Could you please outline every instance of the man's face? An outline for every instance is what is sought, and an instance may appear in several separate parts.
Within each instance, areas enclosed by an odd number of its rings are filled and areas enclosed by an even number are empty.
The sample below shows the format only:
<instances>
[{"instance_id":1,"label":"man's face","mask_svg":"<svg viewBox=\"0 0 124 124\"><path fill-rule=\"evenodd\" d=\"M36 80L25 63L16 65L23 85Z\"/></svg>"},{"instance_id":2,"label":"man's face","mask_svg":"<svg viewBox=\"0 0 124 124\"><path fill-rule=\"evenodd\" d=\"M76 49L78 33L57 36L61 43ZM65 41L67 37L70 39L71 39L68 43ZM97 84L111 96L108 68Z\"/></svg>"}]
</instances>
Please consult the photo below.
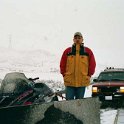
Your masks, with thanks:
<instances>
[{"instance_id":1,"label":"man's face","mask_svg":"<svg viewBox=\"0 0 124 124\"><path fill-rule=\"evenodd\" d=\"M74 40L73 38L74 43L79 44L81 44L83 41L83 37L76 35L78 36L74 36Z\"/></svg>"}]
</instances>

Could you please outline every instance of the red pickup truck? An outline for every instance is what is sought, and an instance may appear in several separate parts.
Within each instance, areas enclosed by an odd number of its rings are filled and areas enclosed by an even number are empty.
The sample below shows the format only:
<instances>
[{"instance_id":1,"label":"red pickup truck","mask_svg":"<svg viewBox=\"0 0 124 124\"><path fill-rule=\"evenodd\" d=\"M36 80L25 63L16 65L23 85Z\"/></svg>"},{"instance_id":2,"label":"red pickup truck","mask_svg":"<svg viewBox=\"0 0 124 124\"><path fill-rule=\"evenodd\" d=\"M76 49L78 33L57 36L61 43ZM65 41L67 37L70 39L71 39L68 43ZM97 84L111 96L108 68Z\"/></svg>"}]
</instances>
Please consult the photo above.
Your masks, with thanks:
<instances>
[{"instance_id":1,"label":"red pickup truck","mask_svg":"<svg viewBox=\"0 0 124 124\"><path fill-rule=\"evenodd\" d=\"M122 101L124 98L124 68L113 68L109 67L111 68L106 68L105 70L101 72L97 78L93 80L92 89L92 97L94 97L98 96L100 100L100 101L111 100L121 99Z\"/></svg>"}]
</instances>

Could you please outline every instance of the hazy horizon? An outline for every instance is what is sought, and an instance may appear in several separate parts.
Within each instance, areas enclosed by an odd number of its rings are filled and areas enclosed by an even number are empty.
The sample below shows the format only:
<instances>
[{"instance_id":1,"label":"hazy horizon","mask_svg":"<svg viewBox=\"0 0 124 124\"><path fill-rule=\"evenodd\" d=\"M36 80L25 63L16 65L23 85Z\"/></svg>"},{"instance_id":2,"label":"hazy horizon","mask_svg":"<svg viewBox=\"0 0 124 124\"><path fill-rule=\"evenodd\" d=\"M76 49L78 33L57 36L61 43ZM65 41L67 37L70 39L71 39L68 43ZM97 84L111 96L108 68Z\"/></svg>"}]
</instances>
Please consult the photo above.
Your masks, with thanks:
<instances>
[{"instance_id":1,"label":"hazy horizon","mask_svg":"<svg viewBox=\"0 0 124 124\"><path fill-rule=\"evenodd\" d=\"M78 31L82 32L84 39L85 46L91 48L95 56L96 60L98 66L111 66L124 67L124 61L123 57L124 55L123 48L124 44L123 40L124 24L123 25L124 19L124 0L89 0L91 1L83 0L51 0L53 1L45 0L20 0L22 1L14 0L0 0L0 47L10 48L15 49L26 50L43 49L59 56L61 56L63 51L68 47L72 45L73 41L73 34Z\"/></svg>"}]
</instances>

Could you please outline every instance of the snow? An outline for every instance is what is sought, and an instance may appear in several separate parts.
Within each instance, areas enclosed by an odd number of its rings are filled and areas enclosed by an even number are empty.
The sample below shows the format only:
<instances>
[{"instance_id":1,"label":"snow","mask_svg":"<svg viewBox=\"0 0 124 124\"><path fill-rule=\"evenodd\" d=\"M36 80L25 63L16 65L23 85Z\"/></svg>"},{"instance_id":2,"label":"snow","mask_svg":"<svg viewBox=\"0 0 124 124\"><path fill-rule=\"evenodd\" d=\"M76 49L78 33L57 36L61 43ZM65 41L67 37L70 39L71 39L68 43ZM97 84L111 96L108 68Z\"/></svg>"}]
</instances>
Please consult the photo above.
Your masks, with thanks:
<instances>
[{"instance_id":1,"label":"snow","mask_svg":"<svg viewBox=\"0 0 124 124\"><path fill-rule=\"evenodd\" d=\"M115 119L117 112L118 111L110 108L106 108L108 109L101 109L100 114L101 112L100 120L101 118L101 124L114 124Z\"/></svg>"},{"instance_id":2,"label":"snow","mask_svg":"<svg viewBox=\"0 0 124 124\"><path fill-rule=\"evenodd\" d=\"M124 109L120 109L118 112L117 124L124 124Z\"/></svg>"},{"instance_id":3,"label":"snow","mask_svg":"<svg viewBox=\"0 0 124 124\"><path fill-rule=\"evenodd\" d=\"M4 77L6 73L13 72L22 72L26 73L30 76L31 74L31 76L35 74L39 75L39 73L42 79L43 77L44 75L45 77L45 79L48 72L52 72L56 73L59 72L59 61L58 57L57 57L46 51L42 50L26 51L19 51L11 49L8 49L0 48L0 78L4 79L2 78ZM49 77L48 75L47 78ZM50 76L51 78L51 75Z\"/></svg>"}]
</instances>

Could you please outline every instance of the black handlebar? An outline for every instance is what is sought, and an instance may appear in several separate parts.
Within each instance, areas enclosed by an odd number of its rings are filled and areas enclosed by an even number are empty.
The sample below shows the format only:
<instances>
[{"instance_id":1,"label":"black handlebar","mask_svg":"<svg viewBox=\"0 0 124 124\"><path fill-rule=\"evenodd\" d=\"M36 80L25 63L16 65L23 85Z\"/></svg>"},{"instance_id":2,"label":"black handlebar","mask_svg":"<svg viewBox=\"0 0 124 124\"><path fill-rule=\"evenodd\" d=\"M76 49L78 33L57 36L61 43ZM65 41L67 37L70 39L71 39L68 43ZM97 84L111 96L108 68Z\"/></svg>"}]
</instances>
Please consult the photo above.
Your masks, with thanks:
<instances>
[{"instance_id":1,"label":"black handlebar","mask_svg":"<svg viewBox=\"0 0 124 124\"><path fill-rule=\"evenodd\" d=\"M39 77L38 77L34 78L30 78L27 80L34 81L39 79Z\"/></svg>"}]
</instances>

